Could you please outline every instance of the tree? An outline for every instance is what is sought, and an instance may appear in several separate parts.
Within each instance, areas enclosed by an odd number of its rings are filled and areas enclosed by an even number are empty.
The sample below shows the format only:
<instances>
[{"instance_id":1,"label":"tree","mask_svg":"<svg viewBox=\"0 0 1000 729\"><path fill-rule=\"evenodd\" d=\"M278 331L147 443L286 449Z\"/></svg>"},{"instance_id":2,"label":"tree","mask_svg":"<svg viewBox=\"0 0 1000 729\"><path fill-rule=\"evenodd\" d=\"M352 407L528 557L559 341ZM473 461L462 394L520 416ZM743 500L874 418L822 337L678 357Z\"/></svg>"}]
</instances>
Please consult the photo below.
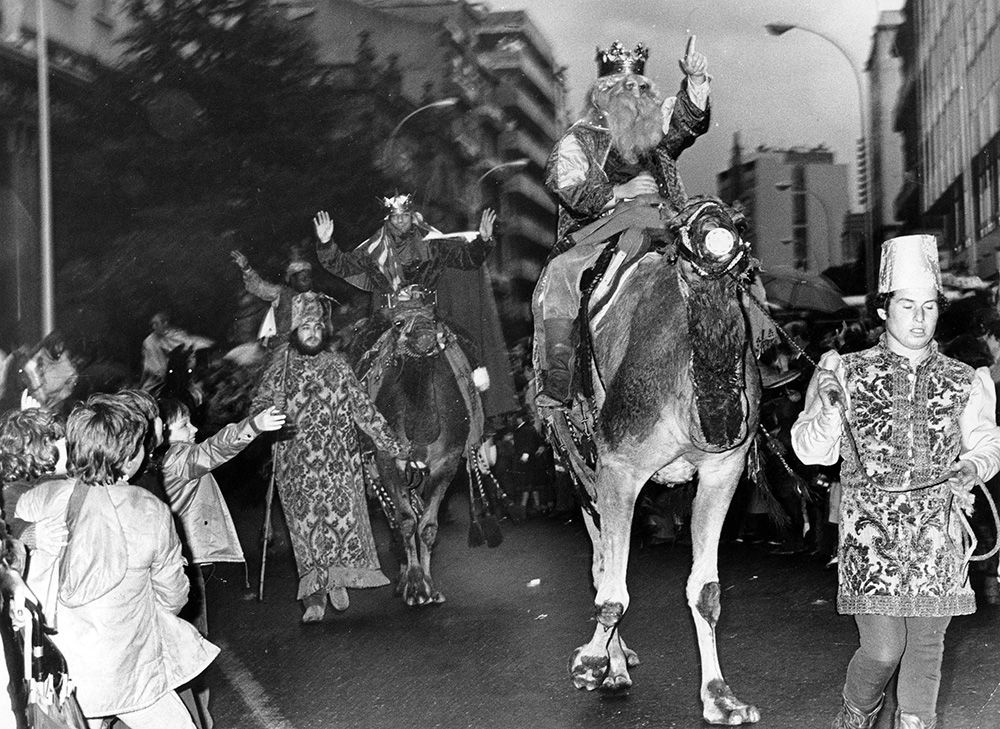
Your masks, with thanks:
<instances>
[{"instance_id":1,"label":"tree","mask_svg":"<svg viewBox=\"0 0 1000 729\"><path fill-rule=\"evenodd\" d=\"M61 266L61 321L72 326L75 312L104 312L97 319L116 352L137 350L136 337L145 332L150 313L161 308L173 309L176 319L218 339L224 338L241 284L226 254L231 247L241 247L255 262L272 261L266 275L279 276L289 246L311 236L311 218L317 209L334 209L345 215L338 223L338 238L361 240L381 213L377 200L386 183L371 160L387 122L378 118L376 98L386 84L398 84L398 69L381 70L371 57L365 84L348 88L317 60L313 44L300 27L289 23L265 0L128 0L126 7L133 25L121 40L125 50L121 65L102 74L75 132L77 144L62 160L60 222L64 244L56 257Z\"/></svg>"}]
</instances>

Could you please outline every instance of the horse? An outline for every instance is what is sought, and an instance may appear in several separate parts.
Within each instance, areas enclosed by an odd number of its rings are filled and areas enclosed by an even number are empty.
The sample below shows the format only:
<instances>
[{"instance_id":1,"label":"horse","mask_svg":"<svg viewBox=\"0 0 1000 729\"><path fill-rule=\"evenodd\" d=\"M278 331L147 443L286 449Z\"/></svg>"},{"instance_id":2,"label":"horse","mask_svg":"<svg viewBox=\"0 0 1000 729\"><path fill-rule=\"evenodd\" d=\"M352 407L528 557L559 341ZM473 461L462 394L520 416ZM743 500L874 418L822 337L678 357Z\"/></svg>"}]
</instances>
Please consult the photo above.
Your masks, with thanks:
<instances>
[{"instance_id":1,"label":"horse","mask_svg":"<svg viewBox=\"0 0 1000 729\"><path fill-rule=\"evenodd\" d=\"M438 319L432 293L410 292L411 296L395 300L387 311L392 325L353 365L379 410L397 434L404 435L413 445L419 460L425 462L428 470L420 477L408 481L398 470L392 458L380 453L375 456L378 475L376 491L389 520L401 540L405 559L401 559L396 591L410 607L441 603L446 600L431 576L431 559L438 532L438 512L444 495L474 440L477 444L483 428L482 411L464 355L460 356L454 333Z\"/></svg>"},{"instance_id":2,"label":"horse","mask_svg":"<svg viewBox=\"0 0 1000 729\"><path fill-rule=\"evenodd\" d=\"M736 698L721 674L716 645L716 627L721 611L718 572L718 547L722 525L757 429L761 385L750 336L749 246L741 237L746 222L741 214L715 198L699 197L669 214L652 242L660 248L642 255L628 276L605 274L608 280L620 280L613 303L600 311L580 307L590 325L580 334L592 344L589 355L578 359L578 368L593 391L577 395L572 408L543 408L549 437L559 455L567 461L585 498L584 521L593 544L592 573L597 624L591 640L574 651L569 665L575 687L623 694L633 685L628 669L639 663L637 654L626 645L618 628L629 606L626 577L633 513L638 494L648 480L674 485L698 478L691 519L693 563L686 585L687 602L694 620L701 663L700 697L706 722L728 725L758 722L759 709ZM602 259L620 262L626 252L616 250L617 237L608 244ZM585 283L596 301L601 279ZM540 281L534 299L537 313L543 289Z\"/></svg>"}]
</instances>

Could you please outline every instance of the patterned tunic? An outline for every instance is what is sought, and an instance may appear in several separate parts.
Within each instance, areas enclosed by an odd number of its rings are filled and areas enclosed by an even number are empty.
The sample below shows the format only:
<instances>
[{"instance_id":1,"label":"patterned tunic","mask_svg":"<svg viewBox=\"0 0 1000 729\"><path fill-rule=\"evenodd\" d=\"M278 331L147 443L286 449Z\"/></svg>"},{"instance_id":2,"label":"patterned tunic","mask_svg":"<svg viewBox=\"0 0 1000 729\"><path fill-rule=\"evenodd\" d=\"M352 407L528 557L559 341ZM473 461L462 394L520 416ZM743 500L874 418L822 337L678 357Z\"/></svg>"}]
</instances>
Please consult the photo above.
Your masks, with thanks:
<instances>
[{"instance_id":1,"label":"patterned tunic","mask_svg":"<svg viewBox=\"0 0 1000 729\"><path fill-rule=\"evenodd\" d=\"M274 403L281 407L297 430L292 440L277 442L275 449L276 484L287 519L299 575L298 599L337 587L373 587L389 584L381 571L368 515L356 427L362 428L380 449L395 457L404 457L410 446L398 439L368 397L347 363L340 355L327 351L309 357L286 345L277 350L261 380L253 404L253 413Z\"/></svg>"},{"instance_id":2,"label":"patterned tunic","mask_svg":"<svg viewBox=\"0 0 1000 729\"><path fill-rule=\"evenodd\" d=\"M840 529L838 610L845 614L872 614L904 617L960 615L975 612L975 602L960 548L961 530L950 509L950 487L941 479L960 456L974 464L980 476L988 479L1000 465L1000 430L996 426L989 374L939 354L933 342L928 356L915 365L881 345L842 357L830 352L819 365L835 371L849 399L848 421L856 441L861 462L841 441L842 421L825 415L813 381L804 410L793 428L793 446L803 462L831 464L842 455L841 478L844 490L840 509Z\"/></svg>"}]
</instances>

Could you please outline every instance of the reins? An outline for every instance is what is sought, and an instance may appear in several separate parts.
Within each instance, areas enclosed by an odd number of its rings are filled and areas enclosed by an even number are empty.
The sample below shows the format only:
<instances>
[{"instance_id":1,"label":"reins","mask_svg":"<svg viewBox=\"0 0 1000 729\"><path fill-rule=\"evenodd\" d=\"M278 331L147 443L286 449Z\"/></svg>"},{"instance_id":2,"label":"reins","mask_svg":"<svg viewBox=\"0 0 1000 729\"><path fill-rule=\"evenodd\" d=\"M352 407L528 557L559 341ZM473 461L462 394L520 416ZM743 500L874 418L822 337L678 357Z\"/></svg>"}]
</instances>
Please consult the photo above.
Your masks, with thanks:
<instances>
[{"instance_id":1,"label":"reins","mask_svg":"<svg viewBox=\"0 0 1000 729\"><path fill-rule=\"evenodd\" d=\"M1000 515L995 502L981 478L977 477L974 487L978 486L991 510L998 537L993 547L986 553L979 555L972 554L978 545L978 540L963 510L955 504L954 494L949 494L946 510L956 518L962 530L961 543L957 546L946 532L954 551L962 558L964 566L973 561L985 561L1000 552ZM746 296L775 327L787 344L801 357L815 368L820 369L819 365L805 351L774 319L761 303L752 294L747 280L744 284ZM855 434L847 415L845 405L839 395L833 401L840 411L842 422L842 432L845 437L848 448L858 464L862 463ZM887 489L878 485L870 475L861 468L862 477L866 484L879 490L894 493L910 493L928 489L943 484L947 479L947 475L928 483L922 483L903 489Z\"/></svg>"}]
</instances>

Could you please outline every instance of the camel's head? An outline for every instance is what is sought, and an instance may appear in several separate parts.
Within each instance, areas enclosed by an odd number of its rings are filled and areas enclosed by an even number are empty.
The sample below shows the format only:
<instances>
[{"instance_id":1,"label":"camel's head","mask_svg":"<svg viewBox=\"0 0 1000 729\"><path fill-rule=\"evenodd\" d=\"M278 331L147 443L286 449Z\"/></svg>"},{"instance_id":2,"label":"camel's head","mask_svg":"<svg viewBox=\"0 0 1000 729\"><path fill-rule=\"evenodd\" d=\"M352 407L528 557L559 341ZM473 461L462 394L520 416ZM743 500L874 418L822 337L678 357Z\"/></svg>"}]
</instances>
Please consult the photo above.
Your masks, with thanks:
<instances>
[{"instance_id":1,"label":"camel's head","mask_svg":"<svg viewBox=\"0 0 1000 729\"><path fill-rule=\"evenodd\" d=\"M439 329L435 311L436 297L434 293L415 285L406 287L395 294L390 309L392 325L397 334L397 341L401 351L411 357L428 357L436 355L440 351Z\"/></svg>"},{"instance_id":2,"label":"camel's head","mask_svg":"<svg viewBox=\"0 0 1000 729\"><path fill-rule=\"evenodd\" d=\"M715 279L727 274L735 276L743 272L750 263L750 244L743 237L747 226L746 218L740 211L725 204L717 198L708 196L690 198L681 210L672 214L667 221L667 229L673 233L678 253L699 276Z\"/></svg>"}]
</instances>

